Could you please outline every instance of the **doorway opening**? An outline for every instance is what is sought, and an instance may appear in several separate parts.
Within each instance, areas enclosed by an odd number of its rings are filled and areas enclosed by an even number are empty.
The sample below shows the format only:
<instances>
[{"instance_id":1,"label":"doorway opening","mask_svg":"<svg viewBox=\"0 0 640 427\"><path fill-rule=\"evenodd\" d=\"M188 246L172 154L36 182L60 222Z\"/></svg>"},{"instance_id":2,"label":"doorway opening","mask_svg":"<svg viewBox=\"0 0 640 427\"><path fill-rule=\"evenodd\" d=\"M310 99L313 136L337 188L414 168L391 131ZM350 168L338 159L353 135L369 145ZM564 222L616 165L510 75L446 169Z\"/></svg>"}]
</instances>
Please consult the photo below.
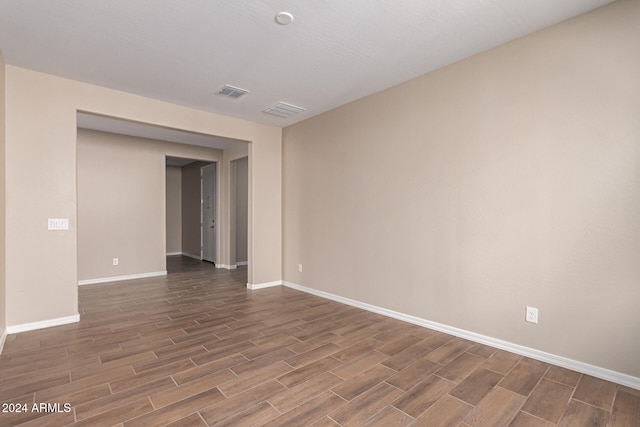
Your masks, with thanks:
<instances>
[{"instance_id":1,"label":"doorway opening","mask_svg":"<svg viewBox=\"0 0 640 427\"><path fill-rule=\"evenodd\" d=\"M201 260L216 264L216 259L216 187L217 178L216 173L216 162L200 167L201 175L201 180L200 184L201 194L201 219L200 223L201 233Z\"/></svg>"},{"instance_id":2,"label":"doorway opening","mask_svg":"<svg viewBox=\"0 0 640 427\"><path fill-rule=\"evenodd\" d=\"M246 156L230 161L230 208L231 213L230 218L231 265L238 267L246 266L248 262L248 158Z\"/></svg>"},{"instance_id":3,"label":"doorway opening","mask_svg":"<svg viewBox=\"0 0 640 427\"><path fill-rule=\"evenodd\" d=\"M216 162L166 156L166 241L167 255L182 255L192 258L216 264L218 255L217 245L218 241L217 231L218 201L218 166Z\"/></svg>"},{"instance_id":4,"label":"doorway opening","mask_svg":"<svg viewBox=\"0 0 640 427\"><path fill-rule=\"evenodd\" d=\"M230 261L230 188L229 165L231 161L249 154L248 142L153 125L83 112L77 112L78 188L78 285L167 275L167 255L179 255L194 258L211 268L233 268L235 263ZM215 180L210 186L216 193L203 196L201 184L203 169L207 165L214 165L210 169ZM194 201L193 206L183 206L191 197ZM194 184L187 185L192 175ZM203 205L211 209L203 212ZM104 191L96 191L97 185Z\"/></svg>"}]
</instances>

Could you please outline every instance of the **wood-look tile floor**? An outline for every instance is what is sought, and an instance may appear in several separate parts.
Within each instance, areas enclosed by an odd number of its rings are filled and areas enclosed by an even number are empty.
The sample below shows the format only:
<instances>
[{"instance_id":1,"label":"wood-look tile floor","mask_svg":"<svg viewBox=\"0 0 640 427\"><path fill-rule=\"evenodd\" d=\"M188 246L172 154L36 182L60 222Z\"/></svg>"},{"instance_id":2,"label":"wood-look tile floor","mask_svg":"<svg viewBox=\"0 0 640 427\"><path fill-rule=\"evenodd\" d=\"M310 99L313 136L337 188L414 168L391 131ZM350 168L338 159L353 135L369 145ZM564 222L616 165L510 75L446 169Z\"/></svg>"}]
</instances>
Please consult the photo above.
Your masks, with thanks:
<instances>
[{"instance_id":1,"label":"wood-look tile floor","mask_svg":"<svg viewBox=\"0 0 640 427\"><path fill-rule=\"evenodd\" d=\"M8 336L0 361L0 401L7 412L0 412L0 425L97 426L316 426L640 426L640 391L482 345L282 287L247 291L245 270L215 270L212 265L182 257L169 257L167 277L80 287L79 296L81 319L79 323Z\"/></svg>"}]
</instances>

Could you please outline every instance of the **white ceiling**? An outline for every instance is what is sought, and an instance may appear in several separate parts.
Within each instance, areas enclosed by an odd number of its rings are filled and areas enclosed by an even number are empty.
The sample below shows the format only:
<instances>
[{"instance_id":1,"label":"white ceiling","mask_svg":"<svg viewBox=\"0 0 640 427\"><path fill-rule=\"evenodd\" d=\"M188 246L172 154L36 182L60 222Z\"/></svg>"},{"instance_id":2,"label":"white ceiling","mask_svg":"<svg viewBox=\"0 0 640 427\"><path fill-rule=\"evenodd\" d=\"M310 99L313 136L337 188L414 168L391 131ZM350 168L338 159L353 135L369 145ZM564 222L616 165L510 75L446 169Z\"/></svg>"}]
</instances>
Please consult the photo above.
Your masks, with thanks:
<instances>
[{"instance_id":1,"label":"white ceiling","mask_svg":"<svg viewBox=\"0 0 640 427\"><path fill-rule=\"evenodd\" d=\"M48 0L0 0L0 47L6 63L199 109L283 127L376 92L608 3L613 0L231 0ZM267 115L262 111L280 101L304 107L306 111L286 119ZM249 90L248 94L236 100L215 94L225 83ZM273 17L282 10L294 14L294 21L288 26L277 25Z\"/></svg>"}]
</instances>

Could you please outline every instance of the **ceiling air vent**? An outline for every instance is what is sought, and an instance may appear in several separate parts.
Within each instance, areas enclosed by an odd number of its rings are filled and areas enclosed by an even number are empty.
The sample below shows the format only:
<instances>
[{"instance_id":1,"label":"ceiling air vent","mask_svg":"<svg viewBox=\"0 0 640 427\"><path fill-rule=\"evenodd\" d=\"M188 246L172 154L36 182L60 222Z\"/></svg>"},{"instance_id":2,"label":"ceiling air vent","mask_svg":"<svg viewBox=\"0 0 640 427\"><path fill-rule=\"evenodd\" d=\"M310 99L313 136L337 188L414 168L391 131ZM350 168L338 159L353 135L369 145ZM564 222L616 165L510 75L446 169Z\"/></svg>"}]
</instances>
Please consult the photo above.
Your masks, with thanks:
<instances>
[{"instance_id":1,"label":"ceiling air vent","mask_svg":"<svg viewBox=\"0 0 640 427\"><path fill-rule=\"evenodd\" d=\"M230 97L231 98L235 99L239 98L249 92L248 90L243 89L228 85L224 85L218 92L218 94Z\"/></svg>"},{"instance_id":2,"label":"ceiling air vent","mask_svg":"<svg viewBox=\"0 0 640 427\"><path fill-rule=\"evenodd\" d=\"M306 109L304 108L282 102L280 102L275 105L263 111L263 112L284 118L287 118L301 112L306 111Z\"/></svg>"}]
</instances>

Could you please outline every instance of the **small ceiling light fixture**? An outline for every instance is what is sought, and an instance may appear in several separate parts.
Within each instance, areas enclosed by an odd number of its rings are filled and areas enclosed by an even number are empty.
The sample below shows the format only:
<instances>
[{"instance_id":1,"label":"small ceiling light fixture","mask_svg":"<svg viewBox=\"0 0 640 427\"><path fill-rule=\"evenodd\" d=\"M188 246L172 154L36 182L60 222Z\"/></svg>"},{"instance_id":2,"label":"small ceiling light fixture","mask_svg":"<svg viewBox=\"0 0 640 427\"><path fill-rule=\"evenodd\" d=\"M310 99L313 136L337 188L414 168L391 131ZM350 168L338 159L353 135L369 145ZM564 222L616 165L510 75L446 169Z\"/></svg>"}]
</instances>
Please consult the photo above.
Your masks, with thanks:
<instances>
[{"instance_id":1,"label":"small ceiling light fixture","mask_svg":"<svg viewBox=\"0 0 640 427\"><path fill-rule=\"evenodd\" d=\"M286 25L290 24L293 20L294 18L292 14L288 12L280 12L275 16L275 20L278 24L282 25Z\"/></svg>"}]
</instances>

